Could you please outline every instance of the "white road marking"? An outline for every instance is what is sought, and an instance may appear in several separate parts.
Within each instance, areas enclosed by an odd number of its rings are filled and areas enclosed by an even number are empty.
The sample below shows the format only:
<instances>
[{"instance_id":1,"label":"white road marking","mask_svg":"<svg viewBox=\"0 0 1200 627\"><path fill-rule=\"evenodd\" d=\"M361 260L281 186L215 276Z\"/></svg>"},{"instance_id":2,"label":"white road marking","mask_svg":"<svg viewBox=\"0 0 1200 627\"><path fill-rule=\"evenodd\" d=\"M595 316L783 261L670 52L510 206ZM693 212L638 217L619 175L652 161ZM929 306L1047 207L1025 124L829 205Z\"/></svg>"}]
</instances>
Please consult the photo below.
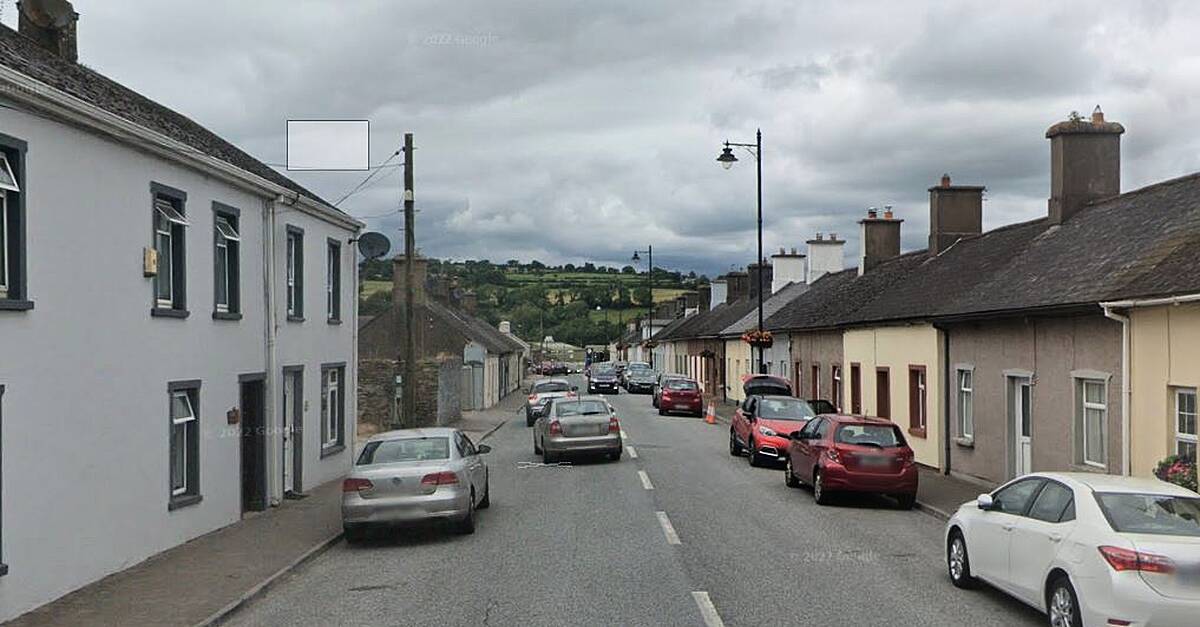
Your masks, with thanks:
<instances>
[{"instance_id":1,"label":"white road marking","mask_svg":"<svg viewBox=\"0 0 1200 627\"><path fill-rule=\"evenodd\" d=\"M662 528L668 544L675 545L680 545L681 543L680 539L677 534L666 513L659 510L656 514Z\"/></svg>"},{"instance_id":2,"label":"white road marking","mask_svg":"<svg viewBox=\"0 0 1200 627\"><path fill-rule=\"evenodd\" d=\"M626 448L628 454L630 458L634 459L638 458L637 452L632 445L627 445Z\"/></svg>"},{"instance_id":3,"label":"white road marking","mask_svg":"<svg viewBox=\"0 0 1200 627\"><path fill-rule=\"evenodd\" d=\"M707 592L701 591L692 592L693 598L698 606L704 621L706 627L724 627L724 624L717 611Z\"/></svg>"},{"instance_id":4,"label":"white road marking","mask_svg":"<svg viewBox=\"0 0 1200 627\"><path fill-rule=\"evenodd\" d=\"M654 487L647 473L639 470L638 475L643 485L644 489L653 491Z\"/></svg>"},{"instance_id":5,"label":"white road marking","mask_svg":"<svg viewBox=\"0 0 1200 627\"><path fill-rule=\"evenodd\" d=\"M620 432L622 440L625 440L629 439L627 432L623 429L622 428Z\"/></svg>"}]
</instances>

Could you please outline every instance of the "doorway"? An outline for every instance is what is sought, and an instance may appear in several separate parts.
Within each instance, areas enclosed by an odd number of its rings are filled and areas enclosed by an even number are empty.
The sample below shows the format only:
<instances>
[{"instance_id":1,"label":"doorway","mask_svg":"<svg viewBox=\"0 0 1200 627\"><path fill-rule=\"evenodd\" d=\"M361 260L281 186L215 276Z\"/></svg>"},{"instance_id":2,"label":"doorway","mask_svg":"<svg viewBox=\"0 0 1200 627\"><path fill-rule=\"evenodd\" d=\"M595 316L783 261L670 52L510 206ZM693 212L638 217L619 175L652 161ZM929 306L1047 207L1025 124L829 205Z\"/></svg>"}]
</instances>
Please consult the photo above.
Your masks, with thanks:
<instances>
[{"instance_id":1,"label":"doorway","mask_svg":"<svg viewBox=\"0 0 1200 627\"><path fill-rule=\"evenodd\" d=\"M1032 417L1032 379L1028 377L1010 377L1010 407L1011 429L1013 435L1012 466L1014 476L1021 476L1032 472L1031 453Z\"/></svg>"},{"instance_id":2,"label":"doorway","mask_svg":"<svg viewBox=\"0 0 1200 627\"><path fill-rule=\"evenodd\" d=\"M303 366L288 366L283 368L281 427L281 442L282 452L281 457L282 487L285 499L302 494L303 443Z\"/></svg>"},{"instance_id":3,"label":"doorway","mask_svg":"<svg viewBox=\"0 0 1200 627\"><path fill-rule=\"evenodd\" d=\"M243 512L265 510L267 506L267 490L265 432L265 374L239 376L241 425L240 438L240 463L242 508Z\"/></svg>"}]
</instances>

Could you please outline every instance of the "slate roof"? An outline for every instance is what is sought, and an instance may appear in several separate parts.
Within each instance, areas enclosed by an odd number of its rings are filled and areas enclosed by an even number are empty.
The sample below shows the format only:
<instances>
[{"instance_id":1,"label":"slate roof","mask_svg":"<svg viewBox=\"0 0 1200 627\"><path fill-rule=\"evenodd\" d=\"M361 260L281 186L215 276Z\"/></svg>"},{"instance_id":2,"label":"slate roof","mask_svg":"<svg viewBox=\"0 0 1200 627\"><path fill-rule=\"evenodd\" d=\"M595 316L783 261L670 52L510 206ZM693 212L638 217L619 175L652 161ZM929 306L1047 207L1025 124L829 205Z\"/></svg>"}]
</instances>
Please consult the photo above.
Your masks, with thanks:
<instances>
[{"instance_id":1,"label":"slate roof","mask_svg":"<svg viewBox=\"0 0 1200 627\"><path fill-rule=\"evenodd\" d=\"M236 147L189 118L151 100L80 64L70 62L50 52L7 26L0 25L0 64L133 123L174 139L202 153L230 164L316 201L332 207L327 201Z\"/></svg>"},{"instance_id":2,"label":"slate roof","mask_svg":"<svg viewBox=\"0 0 1200 627\"><path fill-rule=\"evenodd\" d=\"M763 303L764 329L768 319L789 303L796 299L809 290L810 286L806 283L799 283L793 282L788 284L775 293L768 296ZM747 314L721 331L721 335L730 336L738 336L750 330L757 328L758 324L757 299L752 299L755 304L754 308Z\"/></svg>"},{"instance_id":3,"label":"slate roof","mask_svg":"<svg viewBox=\"0 0 1200 627\"><path fill-rule=\"evenodd\" d=\"M884 294L889 287L902 280L917 266L928 258L925 250L904 254L880 264L863 276L858 276L858 268L851 268L834 273L826 274L812 284L809 290L785 305L779 311L764 322L766 330L811 329L831 328L844 324L859 311Z\"/></svg>"},{"instance_id":4,"label":"slate roof","mask_svg":"<svg viewBox=\"0 0 1200 627\"><path fill-rule=\"evenodd\" d=\"M490 352L494 354L503 354L523 351L524 347L508 336L503 334L486 322L465 312L450 307L432 299L427 301L424 307L453 327L466 337L481 344Z\"/></svg>"},{"instance_id":5,"label":"slate roof","mask_svg":"<svg viewBox=\"0 0 1200 627\"><path fill-rule=\"evenodd\" d=\"M722 303L711 309L686 319L686 322L667 334L656 336L660 341L665 340L672 341L688 339L711 338L719 337L722 331L730 325L744 317L757 307L757 300L744 299L731 303Z\"/></svg>"}]
</instances>

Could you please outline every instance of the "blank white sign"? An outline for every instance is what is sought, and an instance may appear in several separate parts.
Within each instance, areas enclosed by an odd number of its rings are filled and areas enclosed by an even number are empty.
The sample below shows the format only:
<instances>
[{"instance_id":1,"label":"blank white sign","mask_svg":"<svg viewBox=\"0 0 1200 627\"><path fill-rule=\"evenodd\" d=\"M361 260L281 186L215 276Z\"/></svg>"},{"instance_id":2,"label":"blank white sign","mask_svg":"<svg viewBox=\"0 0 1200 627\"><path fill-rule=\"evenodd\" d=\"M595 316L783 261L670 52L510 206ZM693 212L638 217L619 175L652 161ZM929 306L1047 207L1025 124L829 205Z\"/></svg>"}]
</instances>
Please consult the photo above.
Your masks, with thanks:
<instances>
[{"instance_id":1,"label":"blank white sign","mask_svg":"<svg viewBox=\"0 0 1200 627\"><path fill-rule=\"evenodd\" d=\"M287 170L367 170L369 166L369 122L365 120L287 120Z\"/></svg>"}]
</instances>

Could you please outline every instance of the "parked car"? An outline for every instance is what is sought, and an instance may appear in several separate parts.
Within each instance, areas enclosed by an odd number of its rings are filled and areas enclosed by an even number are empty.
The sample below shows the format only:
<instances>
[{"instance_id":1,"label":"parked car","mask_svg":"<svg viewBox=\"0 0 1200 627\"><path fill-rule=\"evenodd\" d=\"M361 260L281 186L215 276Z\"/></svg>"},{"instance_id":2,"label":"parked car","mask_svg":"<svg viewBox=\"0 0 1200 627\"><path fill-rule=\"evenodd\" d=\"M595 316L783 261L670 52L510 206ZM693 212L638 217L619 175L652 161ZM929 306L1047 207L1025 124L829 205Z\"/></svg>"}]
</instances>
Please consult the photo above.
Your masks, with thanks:
<instances>
[{"instance_id":1,"label":"parked car","mask_svg":"<svg viewBox=\"0 0 1200 627\"><path fill-rule=\"evenodd\" d=\"M703 415L703 399L699 384L695 380L675 377L667 379L660 393L658 408L659 415L665 415L671 412L686 412L691 415L699 417Z\"/></svg>"},{"instance_id":2,"label":"parked car","mask_svg":"<svg viewBox=\"0 0 1200 627\"><path fill-rule=\"evenodd\" d=\"M606 363L593 364L589 373L587 383L587 393L592 394L609 392L614 393L619 393L619 379L615 369L612 364Z\"/></svg>"},{"instance_id":3,"label":"parked car","mask_svg":"<svg viewBox=\"0 0 1200 627\"><path fill-rule=\"evenodd\" d=\"M945 526L947 571L953 584L966 589L981 579L1047 614L1051 625L1195 625L1200 615L1200 494L1158 480L1089 473L1037 473L1020 477L960 507Z\"/></svg>"},{"instance_id":4,"label":"parked car","mask_svg":"<svg viewBox=\"0 0 1200 627\"><path fill-rule=\"evenodd\" d=\"M475 510L490 507L490 493L487 466L481 456L491 451L488 445L476 446L467 435L456 429L434 428L397 430L374 435L365 443L348 477L343 480L341 513L345 537L348 542L358 542L372 528L429 520L451 521L460 533L473 534L476 525Z\"/></svg>"},{"instance_id":5,"label":"parked car","mask_svg":"<svg viewBox=\"0 0 1200 627\"><path fill-rule=\"evenodd\" d=\"M658 378L658 374L653 370L648 367L634 369L627 371L626 389L631 393L652 393Z\"/></svg>"},{"instance_id":6,"label":"parked car","mask_svg":"<svg viewBox=\"0 0 1200 627\"><path fill-rule=\"evenodd\" d=\"M802 481L812 486L814 499L819 505L829 504L834 492L866 492L886 494L896 499L901 509L909 509L914 505L918 486L918 473L913 454L898 426L886 419L872 417L837 415L823 415L811 419L800 431L791 434L784 480L789 487L798 487Z\"/></svg>"},{"instance_id":7,"label":"parked car","mask_svg":"<svg viewBox=\"0 0 1200 627\"><path fill-rule=\"evenodd\" d=\"M789 396L763 395L748 397L736 410L731 421L729 448L730 454L736 456L745 452L751 466L759 466L766 462L786 463L790 434L803 428L815 414L812 407L806 401Z\"/></svg>"},{"instance_id":8,"label":"parked car","mask_svg":"<svg viewBox=\"0 0 1200 627\"><path fill-rule=\"evenodd\" d=\"M804 399L813 410L816 415L827 414L836 414L838 411L834 404L830 401L823 399Z\"/></svg>"},{"instance_id":9,"label":"parked car","mask_svg":"<svg viewBox=\"0 0 1200 627\"><path fill-rule=\"evenodd\" d=\"M621 384L629 392L629 382L634 375L645 372L653 372L651 366L646 362L629 362L621 373Z\"/></svg>"},{"instance_id":10,"label":"parked car","mask_svg":"<svg viewBox=\"0 0 1200 627\"><path fill-rule=\"evenodd\" d=\"M615 462L621 457L622 443L619 421L611 405L602 397L585 397L580 398L558 399L552 402L547 413L538 418L534 426L533 437L534 454L542 455L544 463L554 463L561 457L570 454L603 454Z\"/></svg>"},{"instance_id":11,"label":"parked car","mask_svg":"<svg viewBox=\"0 0 1200 627\"><path fill-rule=\"evenodd\" d=\"M662 388L665 382L671 379L681 379L688 380L687 376L676 374L659 374L652 390L652 406L658 409Z\"/></svg>"},{"instance_id":12,"label":"parked car","mask_svg":"<svg viewBox=\"0 0 1200 627\"><path fill-rule=\"evenodd\" d=\"M550 402L553 398L572 396L577 392L577 386L573 386L567 379L555 378L557 379L542 379L533 383L529 390L525 409L527 421L527 426L532 426L537 418L544 413Z\"/></svg>"},{"instance_id":13,"label":"parked car","mask_svg":"<svg viewBox=\"0 0 1200 627\"><path fill-rule=\"evenodd\" d=\"M752 396L768 395L781 396L794 396L790 382L785 378L773 375L761 374L742 375L742 381L743 399Z\"/></svg>"}]
</instances>

